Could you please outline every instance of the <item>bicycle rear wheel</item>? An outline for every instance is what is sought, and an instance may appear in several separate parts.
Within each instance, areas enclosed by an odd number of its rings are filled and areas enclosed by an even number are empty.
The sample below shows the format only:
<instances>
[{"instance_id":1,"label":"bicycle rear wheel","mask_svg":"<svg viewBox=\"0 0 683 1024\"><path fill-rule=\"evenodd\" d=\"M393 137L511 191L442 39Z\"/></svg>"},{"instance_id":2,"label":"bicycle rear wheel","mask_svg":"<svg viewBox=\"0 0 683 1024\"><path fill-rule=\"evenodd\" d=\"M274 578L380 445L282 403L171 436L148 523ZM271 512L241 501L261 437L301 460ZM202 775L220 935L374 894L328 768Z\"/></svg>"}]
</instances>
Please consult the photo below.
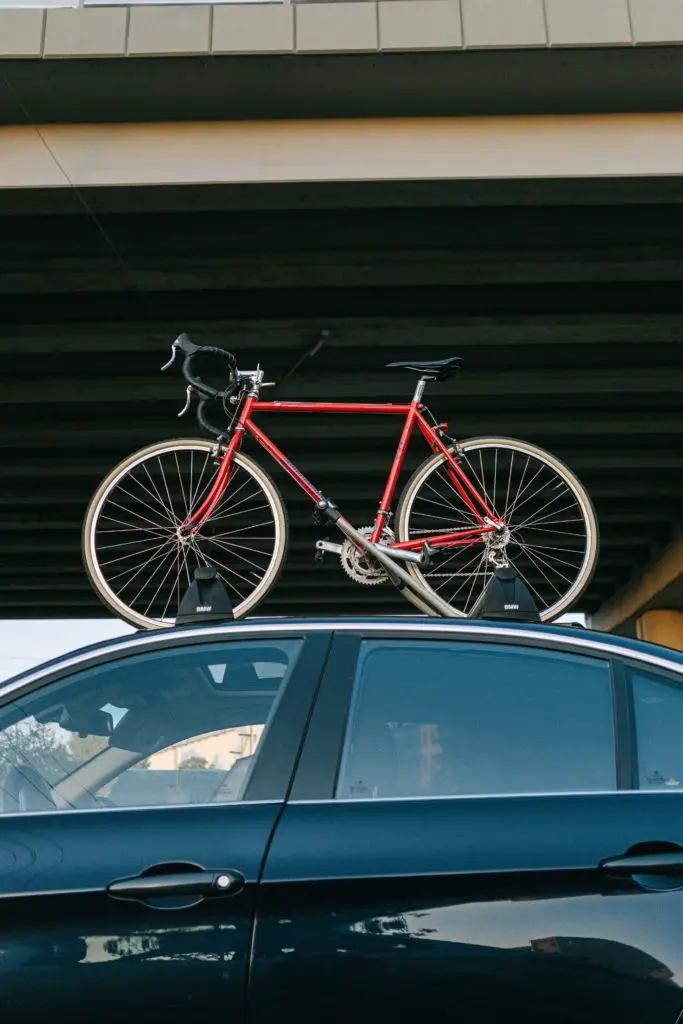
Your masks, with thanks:
<instances>
[{"instance_id":1,"label":"bicycle rear wheel","mask_svg":"<svg viewBox=\"0 0 683 1024\"><path fill-rule=\"evenodd\" d=\"M230 595L236 619L253 611L273 587L285 559L288 527L285 508L274 482L252 459L240 453L235 456L228 486L211 518L191 538L181 539L178 529L204 501L218 472L211 454L216 445L206 440L179 440L156 444L136 452L121 463L102 482L88 506L83 531L83 557L89 579L102 601L117 615L136 627L150 629L173 625L182 596L192 580L196 566L215 566Z\"/></svg>"},{"instance_id":2,"label":"bicycle rear wheel","mask_svg":"<svg viewBox=\"0 0 683 1024\"><path fill-rule=\"evenodd\" d=\"M460 443L462 468L497 517L505 521L510 532L503 549L510 565L516 569L535 599L542 621L552 621L574 604L586 587L596 566L599 542L598 524L590 497L575 475L554 455L524 441L493 437L469 439ZM458 494L445 470L445 457L439 454L429 457L412 475L400 500L396 517L399 542L475 528L479 523ZM447 601L463 616L468 616L495 571L494 552L489 543L478 540L474 544L445 550L425 572L410 563L405 568L428 588Z\"/></svg>"}]
</instances>

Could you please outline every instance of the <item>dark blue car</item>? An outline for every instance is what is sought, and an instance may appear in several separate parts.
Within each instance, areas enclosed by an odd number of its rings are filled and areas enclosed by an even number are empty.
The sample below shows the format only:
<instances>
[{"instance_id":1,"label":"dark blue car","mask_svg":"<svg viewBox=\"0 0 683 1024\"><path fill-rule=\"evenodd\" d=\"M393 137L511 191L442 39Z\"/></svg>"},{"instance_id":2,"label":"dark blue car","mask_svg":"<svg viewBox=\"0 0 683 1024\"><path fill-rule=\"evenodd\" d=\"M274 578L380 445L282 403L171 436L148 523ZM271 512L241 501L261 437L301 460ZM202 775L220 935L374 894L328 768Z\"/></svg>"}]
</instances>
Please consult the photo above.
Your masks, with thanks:
<instances>
[{"instance_id":1,"label":"dark blue car","mask_svg":"<svg viewBox=\"0 0 683 1024\"><path fill-rule=\"evenodd\" d=\"M389 1022L475 1024L676 1024L683 1004L683 656L661 648L581 630L424 619L300 621L282 619L144 633L74 652L0 685L0 1010L5 1021L273 1024L383 1024Z\"/></svg>"}]
</instances>

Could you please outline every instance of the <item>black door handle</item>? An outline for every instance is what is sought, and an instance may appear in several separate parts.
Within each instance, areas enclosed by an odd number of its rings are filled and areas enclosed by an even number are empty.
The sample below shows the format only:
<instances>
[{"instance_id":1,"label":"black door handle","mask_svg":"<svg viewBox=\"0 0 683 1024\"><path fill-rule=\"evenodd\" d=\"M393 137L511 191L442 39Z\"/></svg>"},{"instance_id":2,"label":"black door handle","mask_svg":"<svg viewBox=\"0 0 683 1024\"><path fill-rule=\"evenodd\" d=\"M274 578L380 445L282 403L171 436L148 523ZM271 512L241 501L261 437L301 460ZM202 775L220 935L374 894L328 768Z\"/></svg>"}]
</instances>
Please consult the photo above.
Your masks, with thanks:
<instances>
[{"instance_id":1,"label":"black door handle","mask_svg":"<svg viewBox=\"0 0 683 1024\"><path fill-rule=\"evenodd\" d=\"M147 900L177 896L185 896L197 898L231 896L241 889L245 883L243 876L233 870L217 871L197 870L193 871L145 874L112 882L107 886L107 894L114 898L126 900Z\"/></svg>"},{"instance_id":2,"label":"black door handle","mask_svg":"<svg viewBox=\"0 0 683 1024\"><path fill-rule=\"evenodd\" d=\"M606 873L624 877L636 875L663 875L671 877L683 874L683 848L679 851L630 856L625 856L609 859L601 863L600 867Z\"/></svg>"}]
</instances>

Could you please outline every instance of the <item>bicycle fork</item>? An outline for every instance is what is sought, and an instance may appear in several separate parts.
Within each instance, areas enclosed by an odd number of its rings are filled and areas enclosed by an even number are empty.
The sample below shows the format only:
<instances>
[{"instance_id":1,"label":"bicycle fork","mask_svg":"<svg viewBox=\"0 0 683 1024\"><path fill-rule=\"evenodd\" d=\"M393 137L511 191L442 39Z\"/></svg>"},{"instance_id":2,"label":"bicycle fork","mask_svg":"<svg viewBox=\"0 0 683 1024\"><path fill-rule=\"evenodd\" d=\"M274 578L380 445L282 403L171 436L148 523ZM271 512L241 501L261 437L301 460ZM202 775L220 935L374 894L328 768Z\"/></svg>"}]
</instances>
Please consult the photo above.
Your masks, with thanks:
<instances>
[{"instance_id":1,"label":"bicycle fork","mask_svg":"<svg viewBox=\"0 0 683 1024\"><path fill-rule=\"evenodd\" d=\"M229 483L235 455L240 449L247 431L245 423L248 419L253 403L258 397L258 390L254 389L247 397L239 422L234 428L233 432L224 454L220 456L220 440L216 445L215 454L216 458L220 458L220 467L209 493L199 507L179 529L182 536L194 536L211 516L220 502Z\"/></svg>"}]
</instances>

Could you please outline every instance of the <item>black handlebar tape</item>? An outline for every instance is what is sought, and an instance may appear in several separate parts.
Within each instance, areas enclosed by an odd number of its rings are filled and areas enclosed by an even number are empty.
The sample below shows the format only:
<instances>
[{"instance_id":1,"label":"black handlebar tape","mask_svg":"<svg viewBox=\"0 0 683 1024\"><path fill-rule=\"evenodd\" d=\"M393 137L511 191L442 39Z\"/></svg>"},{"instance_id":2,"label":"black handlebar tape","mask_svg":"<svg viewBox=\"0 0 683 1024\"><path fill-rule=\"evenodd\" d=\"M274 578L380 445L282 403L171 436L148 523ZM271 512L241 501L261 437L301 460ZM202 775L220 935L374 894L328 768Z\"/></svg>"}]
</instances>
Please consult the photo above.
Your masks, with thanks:
<instances>
[{"instance_id":1,"label":"black handlebar tape","mask_svg":"<svg viewBox=\"0 0 683 1024\"><path fill-rule=\"evenodd\" d=\"M190 356L196 353L200 350L201 346L197 345L190 340L189 336L185 333L181 333L176 339L175 344L185 356Z\"/></svg>"},{"instance_id":2,"label":"black handlebar tape","mask_svg":"<svg viewBox=\"0 0 683 1024\"><path fill-rule=\"evenodd\" d=\"M213 356L229 362L231 371L236 371L237 363L234 355L225 349L211 346L196 346L187 339L180 343L179 348L186 353L182 368L183 375L187 382L201 394L208 398L216 398L225 395L227 389L220 390L215 389L203 382L199 376L195 376L192 371L193 360L198 356ZM180 335L182 340L187 336Z\"/></svg>"},{"instance_id":3,"label":"black handlebar tape","mask_svg":"<svg viewBox=\"0 0 683 1024\"><path fill-rule=\"evenodd\" d=\"M204 413L206 407L210 400L202 397L197 405L196 414L198 422L205 432L213 436L217 439L223 436L224 431L223 431L216 427L207 420Z\"/></svg>"}]
</instances>

